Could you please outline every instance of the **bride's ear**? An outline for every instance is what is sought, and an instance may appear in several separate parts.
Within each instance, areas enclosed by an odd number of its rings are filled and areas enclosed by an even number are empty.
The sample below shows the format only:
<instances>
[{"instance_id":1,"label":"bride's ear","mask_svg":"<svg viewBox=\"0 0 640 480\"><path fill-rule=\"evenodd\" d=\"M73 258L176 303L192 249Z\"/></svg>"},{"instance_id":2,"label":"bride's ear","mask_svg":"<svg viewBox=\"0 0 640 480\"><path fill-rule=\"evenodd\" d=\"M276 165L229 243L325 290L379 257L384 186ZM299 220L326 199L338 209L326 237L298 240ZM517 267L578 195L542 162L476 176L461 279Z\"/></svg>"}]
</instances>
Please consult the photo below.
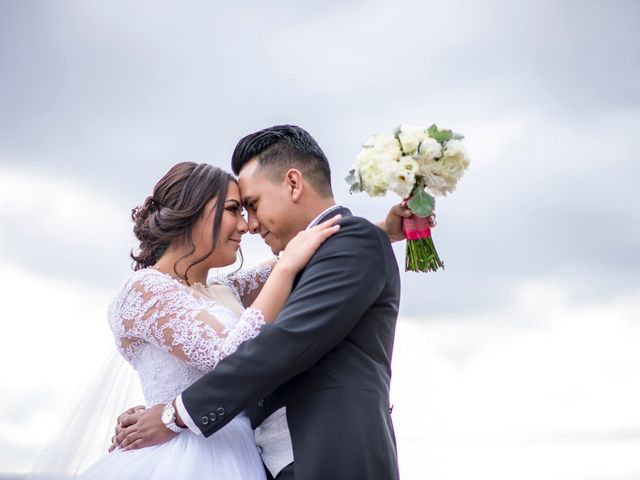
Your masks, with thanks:
<instances>
[{"instance_id":1,"label":"bride's ear","mask_svg":"<svg viewBox=\"0 0 640 480\"><path fill-rule=\"evenodd\" d=\"M289 169L286 174L286 184L291 196L291 199L294 203L300 200L304 187L303 176L299 170L295 169Z\"/></svg>"}]
</instances>

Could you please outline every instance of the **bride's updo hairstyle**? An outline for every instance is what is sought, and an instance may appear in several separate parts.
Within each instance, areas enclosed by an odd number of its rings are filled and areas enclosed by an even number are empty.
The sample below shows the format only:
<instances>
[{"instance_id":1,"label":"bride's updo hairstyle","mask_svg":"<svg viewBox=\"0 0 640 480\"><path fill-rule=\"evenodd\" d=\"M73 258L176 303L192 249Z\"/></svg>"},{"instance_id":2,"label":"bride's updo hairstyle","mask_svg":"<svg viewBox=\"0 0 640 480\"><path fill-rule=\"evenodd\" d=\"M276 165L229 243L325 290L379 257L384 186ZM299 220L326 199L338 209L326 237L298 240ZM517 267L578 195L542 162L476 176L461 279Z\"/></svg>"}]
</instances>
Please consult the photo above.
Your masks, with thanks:
<instances>
[{"instance_id":1,"label":"bride's updo hairstyle","mask_svg":"<svg viewBox=\"0 0 640 480\"><path fill-rule=\"evenodd\" d=\"M140 244L136 252L132 251L133 269L137 270L154 265L173 241L185 242L192 249L188 254L180 258L174 267L174 272L177 276L176 266L179 261L194 253L196 248L192 238L192 229L208 202L214 198L222 199L216 205L212 234L213 246L209 253L193 261L186 270L185 278L189 269L209 257L216 247L229 183L235 180L230 174L221 169L205 163L183 162L172 167L159 181L154 187L152 195L146 198L143 204L132 209L131 217L135 225L133 231Z\"/></svg>"}]
</instances>

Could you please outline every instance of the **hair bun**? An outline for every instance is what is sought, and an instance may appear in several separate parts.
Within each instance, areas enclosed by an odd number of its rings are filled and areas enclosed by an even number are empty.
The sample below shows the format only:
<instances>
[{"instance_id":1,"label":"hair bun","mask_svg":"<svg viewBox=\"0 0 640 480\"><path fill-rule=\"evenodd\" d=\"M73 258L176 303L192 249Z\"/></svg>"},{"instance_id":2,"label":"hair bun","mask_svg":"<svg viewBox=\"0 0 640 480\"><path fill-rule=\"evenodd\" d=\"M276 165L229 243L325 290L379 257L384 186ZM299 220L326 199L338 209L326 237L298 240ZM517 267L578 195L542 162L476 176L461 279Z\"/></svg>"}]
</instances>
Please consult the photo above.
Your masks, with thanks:
<instances>
[{"instance_id":1,"label":"hair bun","mask_svg":"<svg viewBox=\"0 0 640 480\"><path fill-rule=\"evenodd\" d=\"M145 201L145 204L149 212L152 213L159 210L161 208L159 203L158 202L153 196L149 196Z\"/></svg>"}]
</instances>

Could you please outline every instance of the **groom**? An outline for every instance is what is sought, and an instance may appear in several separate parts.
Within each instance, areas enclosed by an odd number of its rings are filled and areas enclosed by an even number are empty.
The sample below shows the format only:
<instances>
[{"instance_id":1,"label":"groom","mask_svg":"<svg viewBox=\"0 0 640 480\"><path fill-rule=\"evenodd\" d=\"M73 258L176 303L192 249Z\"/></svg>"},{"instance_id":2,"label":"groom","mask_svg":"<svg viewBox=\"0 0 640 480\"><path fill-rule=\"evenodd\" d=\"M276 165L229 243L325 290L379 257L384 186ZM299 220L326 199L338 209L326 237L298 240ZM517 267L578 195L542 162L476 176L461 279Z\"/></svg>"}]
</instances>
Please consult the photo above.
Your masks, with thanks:
<instances>
[{"instance_id":1,"label":"groom","mask_svg":"<svg viewBox=\"0 0 640 480\"><path fill-rule=\"evenodd\" d=\"M282 125L255 132L241 139L233 153L232 168L238 179L251 233L259 233L274 253L281 252L296 233L338 213L342 214L341 229L323 244L297 278L291 296L273 324L266 324L257 337L242 344L238 349L181 394L174 402L176 424L208 437L244 410L250 415L259 447L262 438L267 448L272 437L279 446L271 456L262 455L268 470L277 479L317 480L338 479L398 479L396 446L389 405L390 368L400 291L398 268L387 235L366 220L352 216L348 209L335 205L331 188L329 164L323 152L309 133L297 126ZM145 426L143 440L129 434L131 427L120 431L118 442L125 447L147 446L164 442L174 435L161 421L162 404L132 416L124 424L136 422Z\"/></svg>"}]
</instances>

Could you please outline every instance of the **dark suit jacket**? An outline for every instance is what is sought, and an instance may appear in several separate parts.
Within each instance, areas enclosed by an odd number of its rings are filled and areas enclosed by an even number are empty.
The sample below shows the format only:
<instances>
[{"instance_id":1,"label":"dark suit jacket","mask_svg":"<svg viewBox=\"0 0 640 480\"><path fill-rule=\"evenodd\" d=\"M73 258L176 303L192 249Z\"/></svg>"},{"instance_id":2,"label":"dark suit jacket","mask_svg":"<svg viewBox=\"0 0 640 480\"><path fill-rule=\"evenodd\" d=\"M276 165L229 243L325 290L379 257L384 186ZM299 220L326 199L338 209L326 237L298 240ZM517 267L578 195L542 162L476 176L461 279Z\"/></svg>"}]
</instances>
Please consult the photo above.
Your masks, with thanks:
<instances>
[{"instance_id":1,"label":"dark suit jacket","mask_svg":"<svg viewBox=\"0 0 640 480\"><path fill-rule=\"evenodd\" d=\"M205 436L213 434L241 411L248 411L254 427L275 410L285 405L293 445L295 478L299 480L326 479L396 479L398 474L395 438L389 410L390 366L399 301L400 287L398 267L386 234L365 219L353 217L347 209L342 209L341 229L321 246L298 277L289 300L273 324L266 325L257 337L241 345L236 352L220 362L217 367L183 392L182 399L189 414Z\"/></svg>"}]
</instances>

